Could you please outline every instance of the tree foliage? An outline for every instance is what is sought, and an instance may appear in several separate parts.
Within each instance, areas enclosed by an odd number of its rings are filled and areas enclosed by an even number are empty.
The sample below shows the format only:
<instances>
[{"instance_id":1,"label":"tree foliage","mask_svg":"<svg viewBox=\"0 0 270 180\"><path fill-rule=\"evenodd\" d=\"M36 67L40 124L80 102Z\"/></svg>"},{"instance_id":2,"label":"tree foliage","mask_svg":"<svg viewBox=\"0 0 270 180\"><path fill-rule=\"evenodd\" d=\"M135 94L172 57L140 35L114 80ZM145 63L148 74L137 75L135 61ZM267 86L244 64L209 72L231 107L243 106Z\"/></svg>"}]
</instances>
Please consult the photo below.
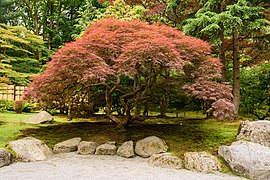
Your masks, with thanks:
<instances>
[{"instance_id":1,"label":"tree foliage","mask_svg":"<svg viewBox=\"0 0 270 180\"><path fill-rule=\"evenodd\" d=\"M269 35L270 30L269 27L269 21L266 20L264 16L264 11L263 7L255 5L245 0L234 1L226 0L206 0L202 1L203 7L196 13L195 18L189 19L184 27L186 33L211 41L213 45L219 48L219 57L225 68L229 61L225 59L225 52L226 50L231 52L227 58L232 59L233 69L233 81L232 79L235 111L235 115L237 118L240 101L240 58L245 59L246 61L250 60L254 62L254 59L259 57L260 61L264 61L269 51L266 46L263 45ZM226 70L224 67L223 79L226 79ZM257 49L256 44L260 44ZM256 48L257 53L253 52ZM227 41L227 47L226 44L226 39Z\"/></svg>"},{"instance_id":2,"label":"tree foliage","mask_svg":"<svg viewBox=\"0 0 270 180\"><path fill-rule=\"evenodd\" d=\"M241 102L242 112L245 113L251 114L255 116L259 119L265 119L270 117L270 84L269 86L270 78L270 67L269 63L264 63L251 68L245 68L242 70L241 77L241 91L242 97Z\"/></svg>"},{"instance_id":3,"label":"tree foliage","mask_svg":"<svg viewBox=\"0 0 270 180\"><path fill-rule=\"evenodd\" d=\"M34 97L38 102L48 105L68 105L70 109L81 104L93 103L89 99L93 94L93 88L98 88L103 89L105 102L105 110L107 115L119 126L125 126L131 123L140 117L140 113L131 116L131 111L134 107L139 113L139 107L149 101L153 100L152 94L159 90L157 87L159 81L175 83L172 79L177 79L185 77L190 80L186 88L191 87L198 82L198 78L207 82L212 83L213 99L204 99L204 96L196 96L197 99L208 100L212 103L221 98L225 99L229 103L231 99L229 87L224 85L222 91L217 91L217 87L221 85L217 82L220 76L220 64L217 59L210 57L210 45L204 41L186 36L181 32L169 27L159 24L151 25L138 21L127 22L109 18L93 24L86 30L82 38L66 45L55 54L45 73L35 78L26 95L30 97ZM113 97L117 97L125 115L123 119L113 116L112 111ZM196 89L197 92L206 93L203 86L201 89ZM191 92L187 91L187 93L193 96L193 89ZM99 95L103 91L94 91ZM130 83L123 83L126 78ZM175 72L171 79L170 73ZM208 76L214 71L214 75Z\"/></svg>"},{"instance_id":4,"label":"tree foliage","mask_svg":"<svg viewBox=\"0 0 270 180\"><path fill-rule=\"evenodd\" d=\"M34 74L40 72L40 65L42 52L44 49L44 43L41 37L35 35L29 31L25 28L20 26L11 26L0 24L0 61L1 65L0 70L1 76L10 79L10 83L11 82L18 85L25 85L29 82L29 78Z\"/></svg>"}]
</instances>

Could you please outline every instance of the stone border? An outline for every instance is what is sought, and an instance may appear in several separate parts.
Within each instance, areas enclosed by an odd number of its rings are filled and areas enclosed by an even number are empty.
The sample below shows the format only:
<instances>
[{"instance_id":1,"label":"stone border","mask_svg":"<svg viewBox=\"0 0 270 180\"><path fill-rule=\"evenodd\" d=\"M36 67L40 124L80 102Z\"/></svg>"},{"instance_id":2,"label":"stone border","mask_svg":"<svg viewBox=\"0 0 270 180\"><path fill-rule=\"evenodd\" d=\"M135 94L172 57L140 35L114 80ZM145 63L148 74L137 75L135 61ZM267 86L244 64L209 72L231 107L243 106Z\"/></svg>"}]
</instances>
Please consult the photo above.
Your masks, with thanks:
<instances>
[{"instance_id":1,"label":"stone border","mask_svg":"<svg viewBox=\"0 0 270 180\"><path fill-rule=\"evenodd\" d=\"M13 149L16 154L16 161L22 161L22 155L26 159L28 159L23 162L37 161L44 160L49 157L55 154L61 153L76 152L81 155L92 155L90 154L99 155L117 155L126 158L132 158L138 156L144 158L150 157L148 161L151 166L155 166L159 167L177 169L183 169L185 168L197 172L202 172L201 169L206 169L205 173L212 173L220 171L220 164L211 164L211 162L208 158L214 159L216 158L206 152L198 153L196 154L203 154L203 156L197 155L196 157L196 161L192 161L192 158L187 161L183 161L184 158L180 158L169 153L167 153L168 147L165 141L155 136L149 136L136 142L130 141L125 142L117 148L116 143L111 141L107 142L103 144L99 144L95 142L87 141L81 141L80 137L73 138L56 144L53 149L53 152L50 148L51 154L46 153L44 154L44 149L43 144L47 150L47 145L41 141L37 139L32 137L28 137L14 141L10 142L11 144L22 143L28 142L25 144L19 144L15 147L24 147L23 149L17 148ZM189 164L194 164L194 163L197 165L191 168ZM207 167L217 166L217 168L209 168ZM43 158L39 159L41 155ZM22 149L22 152L18 151ZM196 164L198 161L200 163Z\"/></svg>"}]
</instances>

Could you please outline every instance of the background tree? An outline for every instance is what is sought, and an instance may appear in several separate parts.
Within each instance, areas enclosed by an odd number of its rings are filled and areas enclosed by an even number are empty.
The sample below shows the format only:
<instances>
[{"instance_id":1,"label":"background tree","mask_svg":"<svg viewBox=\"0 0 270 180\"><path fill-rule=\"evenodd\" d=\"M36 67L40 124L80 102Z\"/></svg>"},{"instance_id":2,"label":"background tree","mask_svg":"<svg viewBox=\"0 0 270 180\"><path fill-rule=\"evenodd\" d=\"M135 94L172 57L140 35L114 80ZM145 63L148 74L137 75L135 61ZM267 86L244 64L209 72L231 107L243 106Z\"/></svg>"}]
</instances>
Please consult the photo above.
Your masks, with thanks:
<instances>
[{"instance_id":1,"label":"background tree","mask_svg":"<svg viewBox=\"0 0 270 180\"><path fill-rule=\"evenodd\" d=\"M269 61L268 63L264 63L251 68L247 67L248 68L243 68L241 74L241 93L242 97L241 104L241 110L243 113L255 115L254 116L259 119L264 119L268 117L270 117L270 84L269 86L270 78L270 66Z\"/></svg>"},{"instance_id":2,"label":"background tree","mask_svg":"<svg viewBox=\"0 0 270 180\"><path fill-rule=\"evenodd\" d=\"M1 76L4 77L9 78L11 82L17 85L25 85L30 81L30 77L39 72L41 67L41 55L44 48L43 41L40 37L35 35L23 27L19 26L8 26L0 23L0 61L1 65L0 72Z\"/></svg>"},{"instance_id":3,"label":"background tree","mask_svg":"<svg viewBox=\"0 0 270 180\"><path fill-rule=\"evenodd\" d=\"M231 48L226 50L232 50L232 56L229 58L232 59L233 65L233 91L235 111L235 116L238 116L239 107L240 99L240 55L245 54L244 47L240 46L240 40L244 43L253 42L256 38L256 37L269 32L269 28L266 25L270 23L263 17L263 8L258 6L254 6L250 3L244 0L234 1L223 1L210 0L206 1L202 1L204 6L197 12L194 19L190 19L184 28L186 33L194 35L198 37L202 37L210 40L214 45L219 46L219 55L222 62L225 63L224 66L226 66L224 53L224 46L225 40L224 35L229 39ZM223 72L224 76L227 73Z\"/></svg>"}]
</instances>

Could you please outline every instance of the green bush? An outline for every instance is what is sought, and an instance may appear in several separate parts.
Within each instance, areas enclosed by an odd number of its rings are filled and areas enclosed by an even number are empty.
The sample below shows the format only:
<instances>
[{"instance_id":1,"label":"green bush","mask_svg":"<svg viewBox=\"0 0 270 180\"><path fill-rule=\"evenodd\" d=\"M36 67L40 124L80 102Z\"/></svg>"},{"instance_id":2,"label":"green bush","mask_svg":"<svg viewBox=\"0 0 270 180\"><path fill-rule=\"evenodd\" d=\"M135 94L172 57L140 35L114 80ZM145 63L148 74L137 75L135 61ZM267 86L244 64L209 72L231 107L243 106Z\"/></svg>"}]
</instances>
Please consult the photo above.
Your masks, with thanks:
<instances>
[{"instance_id":1,"label":"green bush","mask_svg":"<svg viewBox=\"0 0 270 180\"><path fill-rule=\"evenodd\" d=\"M0 102L0 112L7 110L10 111L14 111L13 105L14 101L12 101L1 99Z\"/></svg>"},{"instance_id":2,"label":"green bush","mask_svg":"<svg viewBox=\"0 0 270 180\"><path fill-rule=\"evenodd\" d=\"M34 107L34 105L26 101L22 100L18 100L14 102L13 107L17 114L18 113L27 112L31 112Z\"/></svg>"},{"instance_id":3,"label":"green bush","mask_svg":"<svg viewBox=\"0 0 270 180\"><path fill-rule=\"evenodd\" d=\"M4 100L0 100L0 112L4 110L5 110L5 104Z\"/></svg>"},{"instance_id":4,"label":"green bush","mask_svg":"<svg viewBox=\"0 0 270 180\"><path fill-rule=\"evenodd\" d=\"M246 114L251 114L255 116L259 119L269 119L270 115L270 83L269 85L270 79L270 64L268 63L262 63L262 64L249 68L243 68L241 72L241 102L240 107L241 113Z\"/></svg>"},{"instance_id":5,"label":"green bush","mask_svg":"<svg viewBox=\"0 0 270 180\"><path fill-rule=\"evenodd\" d=\"M6 110L10 111L14 111L13 104L14 106L14 101L10 100L6 100L5 109Z\"/></svg>"}]
</instances>

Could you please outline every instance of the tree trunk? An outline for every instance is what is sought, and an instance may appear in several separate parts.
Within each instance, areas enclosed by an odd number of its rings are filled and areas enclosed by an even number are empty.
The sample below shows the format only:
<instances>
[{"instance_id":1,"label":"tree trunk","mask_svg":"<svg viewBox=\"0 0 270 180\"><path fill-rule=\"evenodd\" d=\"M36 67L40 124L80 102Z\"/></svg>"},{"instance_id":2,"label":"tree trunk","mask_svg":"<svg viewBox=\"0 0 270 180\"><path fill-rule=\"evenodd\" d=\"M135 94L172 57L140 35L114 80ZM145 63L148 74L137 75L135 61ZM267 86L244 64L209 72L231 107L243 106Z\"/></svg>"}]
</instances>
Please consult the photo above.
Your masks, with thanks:
<instances>
[{"instance_id":1,"label":"tree trunk","mask_svg":"<svg viewBox=\"0 0 270 180\"><path fill-rule=\"evenodd\" d=\"M166 117L166 115L168 104L168 100L166 92L165 94L162 94L162 99L160 101L160 116L162 117Z\"/></svg>"},{"instance_id":2,"label":"tree trunk","mask_svg":"<svg viewBox=\"0 0 270 180\"><path fill-rule=\"evenodd\" d=\"M56 30L58 33L59 29L59 24L60 18L62 11L62 1L60 0L58 2L58 17L56 19Z\"/></svg>"},{"instance_id":3,"label":"tree trunk","mask_svg":"<svg viewBox=\"0 0 270 180\"><path fill-rule=\"evenodd\" d=\"M164 85L162 96L160 102L160 116L162 117L166 117L167 108L168 108L169 99L167 89L169 88L169 84L168 81L170 77L170 75L169 70L166 70L165 73L165 77L163 85Z\"/></svg>"},{"instance_id":4,"label":"tree trunk","mask_svg":"<svg viewBox=\"0 0 270 180\"><path fill-rule=\"evenodd\" d=\"M220 61L223 65L222 70L222 81L225 82L226 82L226 62L225 55L224 40L224 27L225 26L221 25L221 29L219 33L219 37L221 41L221 43L219 47L219 57Z\"/></svg>"},{"instance_id":5,"label":"tree trunk","mask_svg":"<svg viewBox=\"0 0 270 180\"><path fill-rule=\"evenodd\" d=\"M235 108L234 111L235 118L238 117L239 112L240 96L240 70L239 45L239 33L237 28L235 26L233 29L233 103Z\"/></svg>"},{"instance_id":6,"label":"tree trunk","mask_svg":"<svg viewBox=\"0 0 270 180\"><path fill-rule=\"evenodd\" d=\"M226 65L225 52L224 43L225 41L224 36L225 38L224 33L224 28L223 24L220 24L220 28L221 28L219 32L219 36L221 43L219 47L219 57L220 61L223 65L222 70L222 81L225 82L226 80L226 74L227 76L226 69ZM220 4L219 10L219 14L220 13L224 12L227 6L227 4L230 2L227 0L222 0Z\"/></svg>"},{"instance_id":7,"label":"tree trunk","mask_svg":"<svg viewBox=\"0 0 270 180\"><path fill-rule=\"evenodd\" d=\"M50 20L49 25L50 29L49 32L48 36L49 34L48 41L48 49L50 50L52 49L53 33L53 21L54 5L54 1L50 1L49 4L49 12L50 16L49 20Z\"/></svg>"},{"instance_id":8,"label":"tree trunk","mask_svg":"<svg viewBox=\"0 0 270 180\"><path fill-rule=\"evenodd\" d=\"M105 95L106 102L105 111L107 117L111 119L110 120L116 124L118 128L122 128L121 129L125 127L125 123L120 120L119 118L115 117L112 113L112 94L108 91L110 90L106 90Z\"/></svg>"},{"instance_id":9,"label":"tree trunk","mask_svg":"<svg viewBox=\"0 0 270 180\"><path fill-rule=\"evenodd\" d=\"M148 114L149 108L148 107L148 103L146 102L144 105L144 107L143 116L147 116L148 118Z\"/></svg>"},{"instance_id":10,"label":"tree trunk","mask_svg":"<svg viewBox=\"0 0 270 180\"><path fill-rule=\"evenodd\" d=\"M24 3L27 9L28 9L28 13L32 22L34 26L34 33L35 35L39 35L38 17L37 3L36 5L37 1L35 0L34 0L32 6L30 5L29 1L25 0L24 1Z\"/></svg>"}]
</instances>

